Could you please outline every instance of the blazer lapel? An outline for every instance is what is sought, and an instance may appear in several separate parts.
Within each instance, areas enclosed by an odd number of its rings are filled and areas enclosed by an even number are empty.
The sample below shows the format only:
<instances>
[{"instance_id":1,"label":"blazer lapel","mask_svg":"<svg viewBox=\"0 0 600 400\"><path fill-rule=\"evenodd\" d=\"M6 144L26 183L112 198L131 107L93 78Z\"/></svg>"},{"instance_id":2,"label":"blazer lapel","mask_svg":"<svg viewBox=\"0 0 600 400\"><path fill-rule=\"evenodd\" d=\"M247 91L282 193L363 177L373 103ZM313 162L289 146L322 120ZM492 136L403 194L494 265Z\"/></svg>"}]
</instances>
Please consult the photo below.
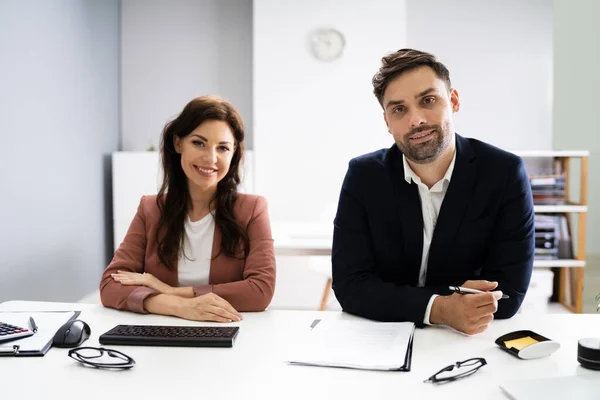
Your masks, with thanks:
<instances>
[{"instance_id":1,"label":"blazer lapel","mask_svg":"<svg viewBox=\"0 0 600 400\"><path fill-rule=\"evenodd\" d=\"M404 175L404 168L402 160L402 154L395 144L388 152L386 156L386 162L390 171L395 191L399 195L394 200L398 202L393 208L399 210L398 215L400 225L401 224L403 235L403 243L397 243L401 247L405 256L402 260L401 268L404 270L404 274L408 279L408 284L415 286L418 284L418 278L421 264L423 244L423 223L420 199L417 185L415 184L406 182Z\"/></svg>"},{"instance_id":2,"label":"blazer lapel","mask_svg":"<svg viewBox=\"0 0 600 400\"><path fill-rule=\"evenodd\" d=\"M444 268L444 261L463 218L465 212L469 203L476 179L477 173L476 157L468 141L457 134L456 135L456 157L455 164L448 189L444 198L438 217L429 252L428 267L427 277L436 275L436 269Z\"/></svg>"}]
</instances>

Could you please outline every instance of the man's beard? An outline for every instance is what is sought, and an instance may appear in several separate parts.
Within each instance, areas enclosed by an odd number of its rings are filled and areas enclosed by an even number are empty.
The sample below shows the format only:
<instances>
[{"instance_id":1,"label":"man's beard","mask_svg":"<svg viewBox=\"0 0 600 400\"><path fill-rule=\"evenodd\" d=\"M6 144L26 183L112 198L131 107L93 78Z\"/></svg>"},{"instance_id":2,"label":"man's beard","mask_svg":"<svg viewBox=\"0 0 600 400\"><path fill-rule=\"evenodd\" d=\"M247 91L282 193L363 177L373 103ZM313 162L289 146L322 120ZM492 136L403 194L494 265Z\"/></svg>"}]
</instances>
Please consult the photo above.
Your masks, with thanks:
<instances>
[{"instance_id":1,"label":"man's beard","mask_svg":"<svg viewBox=\"0 0 600 400\"><path fill-rule=\"evenodd\" d=\"M397 145L406 158L416 163L422 164L426 164L431 162L438 158L449 145L451 136L450 127L447 123L442 126L438 125L432 125L420 126L410 131L404 135L404 141L398 141ZM431 140L420 143L411 143L410 137L420 132L428 132L434 130Z\"/></svg>"}]
</instances>

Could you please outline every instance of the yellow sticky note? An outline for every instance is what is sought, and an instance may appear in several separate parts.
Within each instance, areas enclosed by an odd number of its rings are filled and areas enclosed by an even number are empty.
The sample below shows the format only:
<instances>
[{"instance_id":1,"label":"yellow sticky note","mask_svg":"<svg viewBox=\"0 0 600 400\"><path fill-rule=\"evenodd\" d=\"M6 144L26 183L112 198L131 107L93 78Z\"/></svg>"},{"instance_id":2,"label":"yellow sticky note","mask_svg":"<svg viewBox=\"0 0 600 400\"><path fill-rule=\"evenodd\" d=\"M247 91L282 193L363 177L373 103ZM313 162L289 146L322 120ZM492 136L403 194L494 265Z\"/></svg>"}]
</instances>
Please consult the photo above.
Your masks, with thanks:
<instances>
[{"instance_id":1,"label":"yellow sticky note","mask_svg":"<svg viewBox=\"0 0 600 400\"><path fill-rule=\"evenodd\" d=\"M529 336L524 337L507 341L504 342L505 346L510 349L511 347L516 349L520 351L521 350L526 347L532 344L538 343L539 342L535 339Z\"/></svg>"}]
</instances>

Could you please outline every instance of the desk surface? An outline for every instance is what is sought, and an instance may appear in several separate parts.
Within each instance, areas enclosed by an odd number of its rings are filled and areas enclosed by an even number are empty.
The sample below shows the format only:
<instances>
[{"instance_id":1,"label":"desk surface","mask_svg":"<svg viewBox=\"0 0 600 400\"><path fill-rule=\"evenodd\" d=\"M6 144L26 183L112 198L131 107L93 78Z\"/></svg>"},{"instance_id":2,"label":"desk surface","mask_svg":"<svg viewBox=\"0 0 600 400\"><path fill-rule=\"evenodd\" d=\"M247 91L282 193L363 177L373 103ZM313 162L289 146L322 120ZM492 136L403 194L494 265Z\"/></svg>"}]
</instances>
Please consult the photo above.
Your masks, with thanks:
<instances>
[{"instance_id":1,"label":"desk surface","mask_svg":"<svg viewBox=\"0 0 600 400\"><path fill-rule=\"evenodd\" d=\"M469 337L443 327L429 327L415 331L412 372L385 372L287 365L283 360L298 336L316 318L352 319L356 317L340 312L332 312L272 310L261 313L244 313L244 321L230 324L240 326L240 332L232 349L113 346L134 358L138 364L130 371L106 371L83 367L67 356L68 349L52 348L45 357L29 358L0 357L0 375L4 394L19 394L23 398L58 398L68 391L83 399L118 398L162 399L171 398L284 399L400 399L409 393L422 399L506 399L498 384L518 379L567 376L581 374L600 374L580 367L576 360L577 339L584 337L597 337L600 332L600 315L568 314L517 315L511 320L494 321L485 333ZM100 305L11 301L0 304L0 311L82 310L80 318L89 323L93 333L85 345L98 347L98 336L118 324L211 325L162 316L133 314L104 308ZM559 342L562 346L556 353L543 359L525 361L517 359L497 348L493 341L501 335L519 329L530 329ZM472 357L485 357L489 364L469 378L437 387L421 382L446 365Z\"/></svg>"}]
</instances>

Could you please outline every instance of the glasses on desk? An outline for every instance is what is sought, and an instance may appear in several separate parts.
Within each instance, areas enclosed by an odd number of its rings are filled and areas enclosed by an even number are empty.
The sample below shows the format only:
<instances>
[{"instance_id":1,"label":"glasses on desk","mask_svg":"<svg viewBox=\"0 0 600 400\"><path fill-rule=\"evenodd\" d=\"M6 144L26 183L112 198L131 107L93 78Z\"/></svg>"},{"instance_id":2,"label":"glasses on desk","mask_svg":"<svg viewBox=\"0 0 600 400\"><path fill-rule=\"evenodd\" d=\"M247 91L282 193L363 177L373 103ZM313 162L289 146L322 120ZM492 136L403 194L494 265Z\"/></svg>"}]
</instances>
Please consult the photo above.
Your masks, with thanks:
<instances>
[{"instance_id":1,"label":"glasses on desk","mask_svg":"<svg viewBox=\"0 0 600 400\"><path fill-rule=\"evenodd\" d=\"M482 367L487 364L486 360L483 358L473 358L463 361L457 362L442 369L423 382L430 382L435 384L442 383L447 383L472 375Z\"/></svg>"},{"instance_id":2,"label":"glasses on desk","mask_svg":"<svg viewBox=\"0 0 600 400\"><path fill-rule=\"evenodd\" d=\"M131 368L136 364L134 359L119 351L100 347L101 348L91 347L79 347L70 350L68 353L69 356L82 364L102 369L127 369ZM108 358L101 359L106 354Z\"/></svg>"}]
</instances>

